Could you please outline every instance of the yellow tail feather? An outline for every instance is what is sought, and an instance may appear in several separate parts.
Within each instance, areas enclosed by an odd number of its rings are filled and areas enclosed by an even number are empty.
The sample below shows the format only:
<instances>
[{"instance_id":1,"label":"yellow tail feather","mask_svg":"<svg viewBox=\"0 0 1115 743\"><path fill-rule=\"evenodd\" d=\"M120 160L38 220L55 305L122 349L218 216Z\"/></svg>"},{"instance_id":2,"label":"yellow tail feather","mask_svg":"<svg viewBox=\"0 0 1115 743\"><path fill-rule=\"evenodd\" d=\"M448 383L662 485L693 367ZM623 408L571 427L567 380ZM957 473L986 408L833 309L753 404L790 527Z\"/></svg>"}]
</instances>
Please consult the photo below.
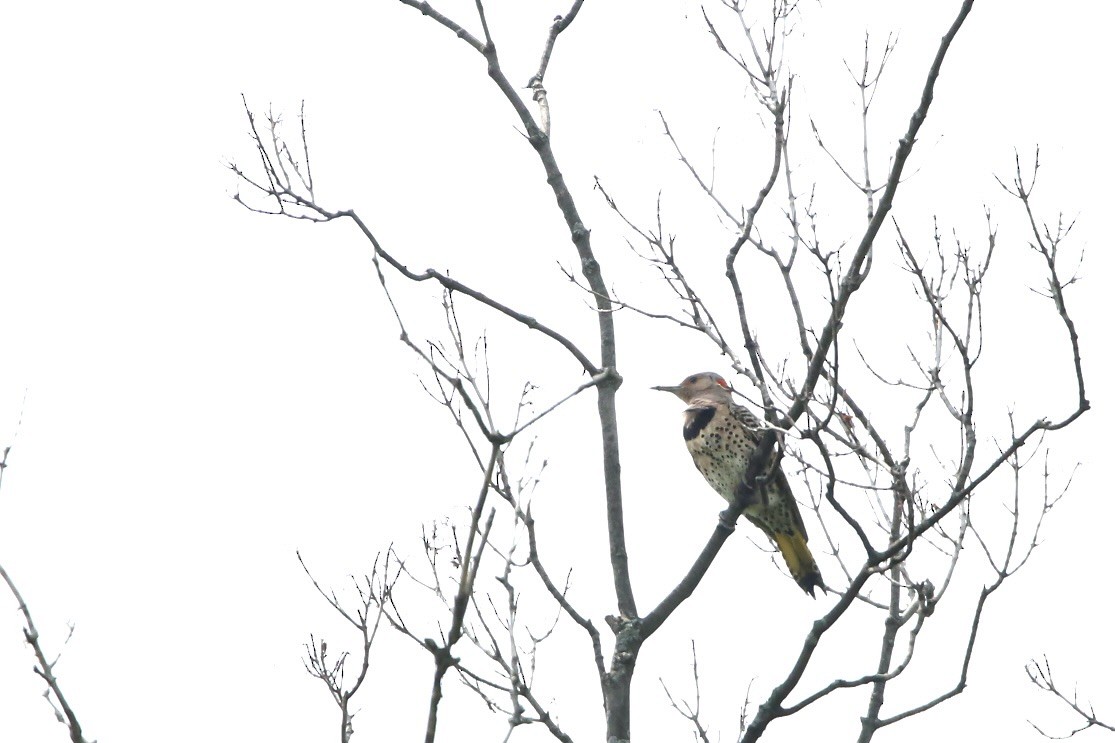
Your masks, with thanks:
<instances>
[{"instance_id":1,"label":"yellow tail feather","mask_svg":"<svg viewBox=\"0 0 1115 743\"><path fill-rule=\"evenodd\" d=\"M826 591L820 572L803 536L799 531L792 534L776 533L773 536L777 546L783 556L791 575L801 588L810 595L815 597L814 589L819 586L822 591Z\"/></svg>"}]
</instances>

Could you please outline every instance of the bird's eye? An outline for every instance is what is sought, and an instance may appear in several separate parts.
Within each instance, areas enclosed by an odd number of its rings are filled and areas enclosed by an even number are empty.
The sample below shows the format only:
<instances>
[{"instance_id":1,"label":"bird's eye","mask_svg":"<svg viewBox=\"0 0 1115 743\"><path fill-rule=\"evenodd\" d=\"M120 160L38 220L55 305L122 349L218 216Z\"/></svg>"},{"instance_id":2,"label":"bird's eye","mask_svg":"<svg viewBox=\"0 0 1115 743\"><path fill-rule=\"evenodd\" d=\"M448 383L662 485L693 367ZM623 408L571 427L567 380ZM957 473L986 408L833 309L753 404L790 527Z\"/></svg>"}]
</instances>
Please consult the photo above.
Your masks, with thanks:
<instances>
[{"instance_id":1,"label":"bird's eye","mask_svg":"<svg viewBox=\"0 0 1115 743\"><path fill-rule=\"evenodd\" d=\"M696 383L697 379L697 377L695 376L691 376L685 380L685 384L692 384Z\"/></svg>"}]
</instances>

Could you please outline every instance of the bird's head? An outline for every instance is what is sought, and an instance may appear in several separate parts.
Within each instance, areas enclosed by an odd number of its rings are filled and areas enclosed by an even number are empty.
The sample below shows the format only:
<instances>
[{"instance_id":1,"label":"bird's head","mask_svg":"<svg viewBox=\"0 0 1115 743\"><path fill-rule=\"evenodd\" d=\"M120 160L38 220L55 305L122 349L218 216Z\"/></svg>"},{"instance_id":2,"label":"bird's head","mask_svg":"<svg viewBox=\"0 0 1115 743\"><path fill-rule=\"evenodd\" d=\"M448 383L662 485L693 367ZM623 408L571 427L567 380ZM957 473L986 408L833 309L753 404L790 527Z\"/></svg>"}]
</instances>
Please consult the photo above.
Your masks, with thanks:
<instances>
[{"instance_id":1,"label":"bird's head","mask_svg":"<svg viewBox=\"0 0 1115 743\"><path fill-rule=\"evenodd\" d=\"M731 390L726 380L718 374L711 372L701 372L686 377L680 384L672 386L656 386L651 388L655 390L670 392L676 395L687 404L696 399L701 399L716 402L726 402L731 400Z\"/></svg>"}]
</instances>

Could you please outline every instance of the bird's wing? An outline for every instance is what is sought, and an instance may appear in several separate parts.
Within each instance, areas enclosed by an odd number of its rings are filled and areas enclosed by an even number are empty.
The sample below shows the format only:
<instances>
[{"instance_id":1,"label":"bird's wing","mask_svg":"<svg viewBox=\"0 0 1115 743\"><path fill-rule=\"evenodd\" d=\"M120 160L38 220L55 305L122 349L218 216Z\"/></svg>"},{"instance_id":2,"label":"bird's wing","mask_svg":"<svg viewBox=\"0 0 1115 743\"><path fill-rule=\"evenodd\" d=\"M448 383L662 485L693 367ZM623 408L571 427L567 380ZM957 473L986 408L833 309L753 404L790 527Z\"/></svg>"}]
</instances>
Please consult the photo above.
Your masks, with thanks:
<instances>
[{"instance_id":1,"label":"bird's wing","mask_svg":"<svg viewBox=\"0 0 1115 743\"><path fill-rule=\"evenodd\" d=\"M797 504L788 481L780 465L781 451L776 450L773 471L768 477L773 477L772 482L764 489L768 492L761 494L764 502L769 500L771 489L777 491L780 499L784 501L796 528L800 530L803 536L807 541L808 535ZM733 403L731 407L732 414L746 428L749 435L756 443L760 442L765 424L756 417L747 407Z\"/></svg>"},{"instance_id":2,"label":"bird's wing","mask_svg":"<svg viewBox=\"0 0 1115 743\"><path fill-rule=\"evenodd\" d=\"M758 444L760 441L763 431L767 426L754 415L749 409L744 406L733 403L728 407L731 414L742 426L749 439Z\"/></svg>"},{"instance_id":3,"label":"bird's wing","mask_svg":"<svg viewBox=\"0 0 1115 743\"><path fill-rule=\"evenodd\" d=\"M799 510L797 502L793 494L787 479L779 464L775 472L774 479L774 486L780 490L780 495L785 502L790 514L796 528L800 530L804 539L808 541L808 534Z\"/></svg>"},{"instance_id":4,"label":"bird's wing","mask_svg":"<svg viewBox=\"0 0 1115 743\"><path fill-rule=\"evenodd\" d=\"M753 516L747 513L742 514L754 525L760 529L771 541L772 543L775 542L775 534L767 526L764 522L757 519Z\"/></svg>"}]
</instances>

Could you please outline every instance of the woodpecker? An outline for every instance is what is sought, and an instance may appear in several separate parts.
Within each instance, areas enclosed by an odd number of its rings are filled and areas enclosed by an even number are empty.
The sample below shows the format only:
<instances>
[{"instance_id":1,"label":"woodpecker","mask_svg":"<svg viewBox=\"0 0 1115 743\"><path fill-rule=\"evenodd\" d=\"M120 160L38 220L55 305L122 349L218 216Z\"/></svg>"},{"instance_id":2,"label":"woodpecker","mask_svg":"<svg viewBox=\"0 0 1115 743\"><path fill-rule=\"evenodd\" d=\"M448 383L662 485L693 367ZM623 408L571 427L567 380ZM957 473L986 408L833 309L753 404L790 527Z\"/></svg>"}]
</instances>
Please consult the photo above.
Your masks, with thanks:
<instances>
[{"instance_id":1,"label":"woodpecker","mask_svg":"<svg viewBox=\"0 0 1115 743\"><path fill-rule=\"evenodd\" d=\"M797 505L785 475L777 464L753 485L753 491L743 487L750 462L760 443L764 425L751 411L733 401L731 391L724 377L712 372L702 372L690 376L675 386L657 386L652 389L673 393L689 406L684 410L683 437L696 467L713 489L730 503L744 497L743 515L765 533L780 551L793 578L804 591L815 598L815 588L826 589L817 565L807 545L808 536Z\"/></svg>"}]
</instances>

